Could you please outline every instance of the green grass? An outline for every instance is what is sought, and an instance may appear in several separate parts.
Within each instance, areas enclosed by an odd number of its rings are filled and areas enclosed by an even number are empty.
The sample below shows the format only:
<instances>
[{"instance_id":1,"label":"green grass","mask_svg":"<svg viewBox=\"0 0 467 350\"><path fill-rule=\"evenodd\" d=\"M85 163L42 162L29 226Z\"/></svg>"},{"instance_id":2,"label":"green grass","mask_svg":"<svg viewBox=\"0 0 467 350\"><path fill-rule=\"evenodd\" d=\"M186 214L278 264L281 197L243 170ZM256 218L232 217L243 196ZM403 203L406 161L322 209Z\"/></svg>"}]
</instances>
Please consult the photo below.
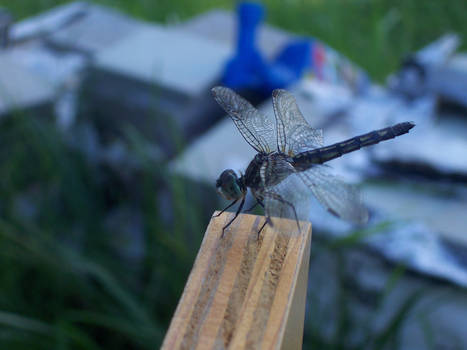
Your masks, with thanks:
<instances>
[{"instance_id":1,"label":"green grass","mask_svg":"<svg viewBox=\"0 0 467 350\"><path fill-rule=\"evenodd\" d=\"M67 142L67 135L57 130L54 125L35 116L18 114L0 123L0 313L0 349L153 349L159 346L182 290L213 206L206 209L201 204L208 196L208 191L191 185L183 179L168 175L163 163L155 161L146 153L146 140L134 131L129 131L122 137L139 166L139 171L130 172L130 180L122 181L122 170L91 162ZM320 38L368 70L373 77L381 79L396 68L400 58L450 30L457 31L466 39L467 23L464 19L467 3L463 1L302 1L283 1L267 0L268 22L292 31ZM316 348L338 349L351 348L345 341L355 330L366 329L371 319L360 323L352 316L350 296L352 292L345 282L347 278L342 269L336 269L335 276L340 287L335 302L339 309L336 319L336 332L330 337L323 337L323 324L319 322L319 305L314 305L310 319L317 321L307 325L306 341ZM234 3L227 1L206 1L100 0L101 4L108 5L149 21L183 20L220 4L230 10ZM393 348L401 328L420 296L414 293L379 332L367 332L363 341L352 348ZM123 207L132 219L139 215L144 250L135 258L125 250L132 238L109 224L110 214ZM24 18L64 2L55 0L0 0L0 6L8 7L17 18ZM322 248L340 260L344 251L358 244L361 238L387 228L386 224L375 229L363 230ZM396 268L380 298L381 305L403 273L403 269ZM173 218L166 218L164 206L171 207Z\"/></svg>"},{"instance_id":2,"label":"green grass","mask_svg":"<svg viewBox=\"0 0 467 350\"><path fill-rule=\"evenodd\" d=\"M460 34L466 49L467 35L467 22L464 17L467 12L467 2L463 0L448 0L444 1L430 0L425 1L413 0L349 0L345 1L335 0L288 1L280 0L263 1L267 8L267 21L272 24L299 34L310 35L319 38L342 53L367 70L372 77L378 80L382 80L398 67L401 58L429 43L444 33L452 31ZM210 9L219 7L231 10L235 6L233 1L197 0L193 1L109 0L98 0L97 3L114 7L132 15L146 20L162 22L179 19L183 20ZM25 0L15 1L1 0L0 5L10 9L17 18L22 18L39 12L52 6L67 2L62 0Z\"/></svg>"},{"instance_id":3,"label":"green grass","mask_svg":"<svg viewBox=\"0 0 467 350\"><path fill-rule=\"evenodd\" d=\"M41 349L102 349L152 349L159 345L182 290L209 215L200 211L201 190L187 188L188 184L180 179L166 174L161 165L144 154L138 137L127 137L134 159L139 161L142 170L132 174L135 186L126 189L117 170L91 163L66 142L63 134L57 131L52 124L36 119L34 115L19 114L0 124L0 264L0 349L36 348ZM121 234L114 226L108 226L109 213L122 206L134 208L134 213L141 213L144 249L136 260L125 254L125 247L132 238ZM162 217L157 194L162 189L167 190L177 221L166 220ZM119 223L125 226L127 221L123 219Z\"/></svg>"}]
</instances>

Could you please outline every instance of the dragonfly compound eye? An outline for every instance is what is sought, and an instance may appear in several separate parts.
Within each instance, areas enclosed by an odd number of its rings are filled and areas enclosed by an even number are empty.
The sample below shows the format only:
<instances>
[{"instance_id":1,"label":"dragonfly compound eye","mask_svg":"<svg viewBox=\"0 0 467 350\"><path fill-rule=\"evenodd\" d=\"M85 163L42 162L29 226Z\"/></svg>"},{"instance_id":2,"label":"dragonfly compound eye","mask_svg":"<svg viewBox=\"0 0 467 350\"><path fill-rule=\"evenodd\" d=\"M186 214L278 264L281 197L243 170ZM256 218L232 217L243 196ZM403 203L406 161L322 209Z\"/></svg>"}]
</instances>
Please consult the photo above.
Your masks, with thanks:
<instances>
[{"instance_id":1,"label":"dragonfly compound eye","mask_svg":"<svg viewBox=\"0 0 467 350\"><path fill-rule=\"evenodd\" d=\"M233 170L230 169L223 171L219 178L217 179L216 184L216 188L218 193L228 200L232 200L241 198L244 194L239 183L239 179Z\"/></svg>"}]
</instances>

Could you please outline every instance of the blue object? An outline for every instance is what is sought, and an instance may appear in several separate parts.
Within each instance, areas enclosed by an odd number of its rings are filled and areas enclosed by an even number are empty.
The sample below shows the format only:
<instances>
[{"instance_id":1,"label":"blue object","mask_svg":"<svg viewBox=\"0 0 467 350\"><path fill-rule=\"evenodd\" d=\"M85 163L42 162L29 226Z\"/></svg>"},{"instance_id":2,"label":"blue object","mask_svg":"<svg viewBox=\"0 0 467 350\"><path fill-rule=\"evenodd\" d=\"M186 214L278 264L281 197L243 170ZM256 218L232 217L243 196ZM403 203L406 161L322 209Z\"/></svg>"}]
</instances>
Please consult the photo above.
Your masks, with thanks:
<instances>
[{"instance_id":1,"label":"blue object","mask_svg":"<svg viewBox=\"0 0 467 350\"><path fill-rule=\"evenodd\" d=\"M309 40L301 40L293 42L285 47L273 62L267 62L256 47L256 36L258 27L262 20L264 15L264 8L261 4L248 2L243 2L237 7L238 20L237 47L235 56L229 60L225 68L222 80L223 84L234 89L251 89L256 90L265 95L269 95L273 89L286 87L300 78L306 68L310 66L311 48Z\"/></svg>"},{"instance_id":2,"label":"blue object","mask_svg":"<svg viewBox=\"0 0 467 350\"><path fill-rule=\"evenodd\" d=\"M260 73L263 69L265 63L260 53L255 46L256 32L257 28L263 17L264 13L264 9L260 4L250 3L240 3L237 9L238 19L237 42L237 47L235 56L229 60L225 68L223 79L223 84L234 89L239 89L247 87L257 89L260 87L262 78Z\"/></svg>"},{"instance_id":3,"label":"blue object","mask_svg":"<svg viewBox=\"0 0 467 350\"><path fill-rule=\"evenodd\" d=\"M302 75L306 68L310 68L311 62L311 44L309 40L298 40L286 46L269 67L265 89L270 90L286 87L299 79Z\"/></svg>"}]
</instances>

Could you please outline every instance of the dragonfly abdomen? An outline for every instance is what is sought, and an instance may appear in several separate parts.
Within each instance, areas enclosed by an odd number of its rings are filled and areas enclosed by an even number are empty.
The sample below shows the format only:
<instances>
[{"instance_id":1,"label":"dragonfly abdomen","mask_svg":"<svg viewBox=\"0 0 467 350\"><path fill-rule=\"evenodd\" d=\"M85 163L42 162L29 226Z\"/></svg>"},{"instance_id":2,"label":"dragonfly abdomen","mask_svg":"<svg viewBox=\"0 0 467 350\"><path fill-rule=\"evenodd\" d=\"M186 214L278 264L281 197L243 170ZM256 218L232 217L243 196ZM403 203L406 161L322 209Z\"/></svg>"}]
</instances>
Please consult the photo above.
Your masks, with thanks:
<instances>
[{"instance_id":1,"label":"dragonfly abdomen","mask_svg":"<svg viewBox=\"0 0 467 350\"><path fill-rule=\"evenodd\" d=\"M314 164L321 164L336 158L340 157L345 154L352 152L364 147L376 144L383 141L395 138L406 133L416 125L408 121L392 126L377 130L358 136L352 138L345 141L336 143L328 146L300 153L293 157L293 164L296 169L300 171L306 170Z\"/></svg>"}]
</instances>

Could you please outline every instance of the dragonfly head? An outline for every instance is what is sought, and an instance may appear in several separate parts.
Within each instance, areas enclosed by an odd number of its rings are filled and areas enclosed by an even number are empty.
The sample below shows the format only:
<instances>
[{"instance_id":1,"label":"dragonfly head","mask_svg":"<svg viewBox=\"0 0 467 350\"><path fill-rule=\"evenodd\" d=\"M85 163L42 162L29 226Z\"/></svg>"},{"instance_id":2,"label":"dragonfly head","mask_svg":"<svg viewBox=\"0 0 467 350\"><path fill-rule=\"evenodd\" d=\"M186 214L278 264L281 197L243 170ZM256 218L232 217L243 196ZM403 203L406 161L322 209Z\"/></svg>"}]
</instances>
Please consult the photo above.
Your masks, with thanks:
<instances>
[{"instance_id":1,"label":"dragonfly head","mask_svg":"<svg viewBox=\"0 0 467 350\"><path fill-rule=\"evenodd\" d=\"M240 179L233 170L229 169L223 171L219 177L216 182L216 189L219 194L223 197L228 200L237 200L245 196L246 192L246 188L243 182L241 177Z\"/></svg>"}]
</instances>

